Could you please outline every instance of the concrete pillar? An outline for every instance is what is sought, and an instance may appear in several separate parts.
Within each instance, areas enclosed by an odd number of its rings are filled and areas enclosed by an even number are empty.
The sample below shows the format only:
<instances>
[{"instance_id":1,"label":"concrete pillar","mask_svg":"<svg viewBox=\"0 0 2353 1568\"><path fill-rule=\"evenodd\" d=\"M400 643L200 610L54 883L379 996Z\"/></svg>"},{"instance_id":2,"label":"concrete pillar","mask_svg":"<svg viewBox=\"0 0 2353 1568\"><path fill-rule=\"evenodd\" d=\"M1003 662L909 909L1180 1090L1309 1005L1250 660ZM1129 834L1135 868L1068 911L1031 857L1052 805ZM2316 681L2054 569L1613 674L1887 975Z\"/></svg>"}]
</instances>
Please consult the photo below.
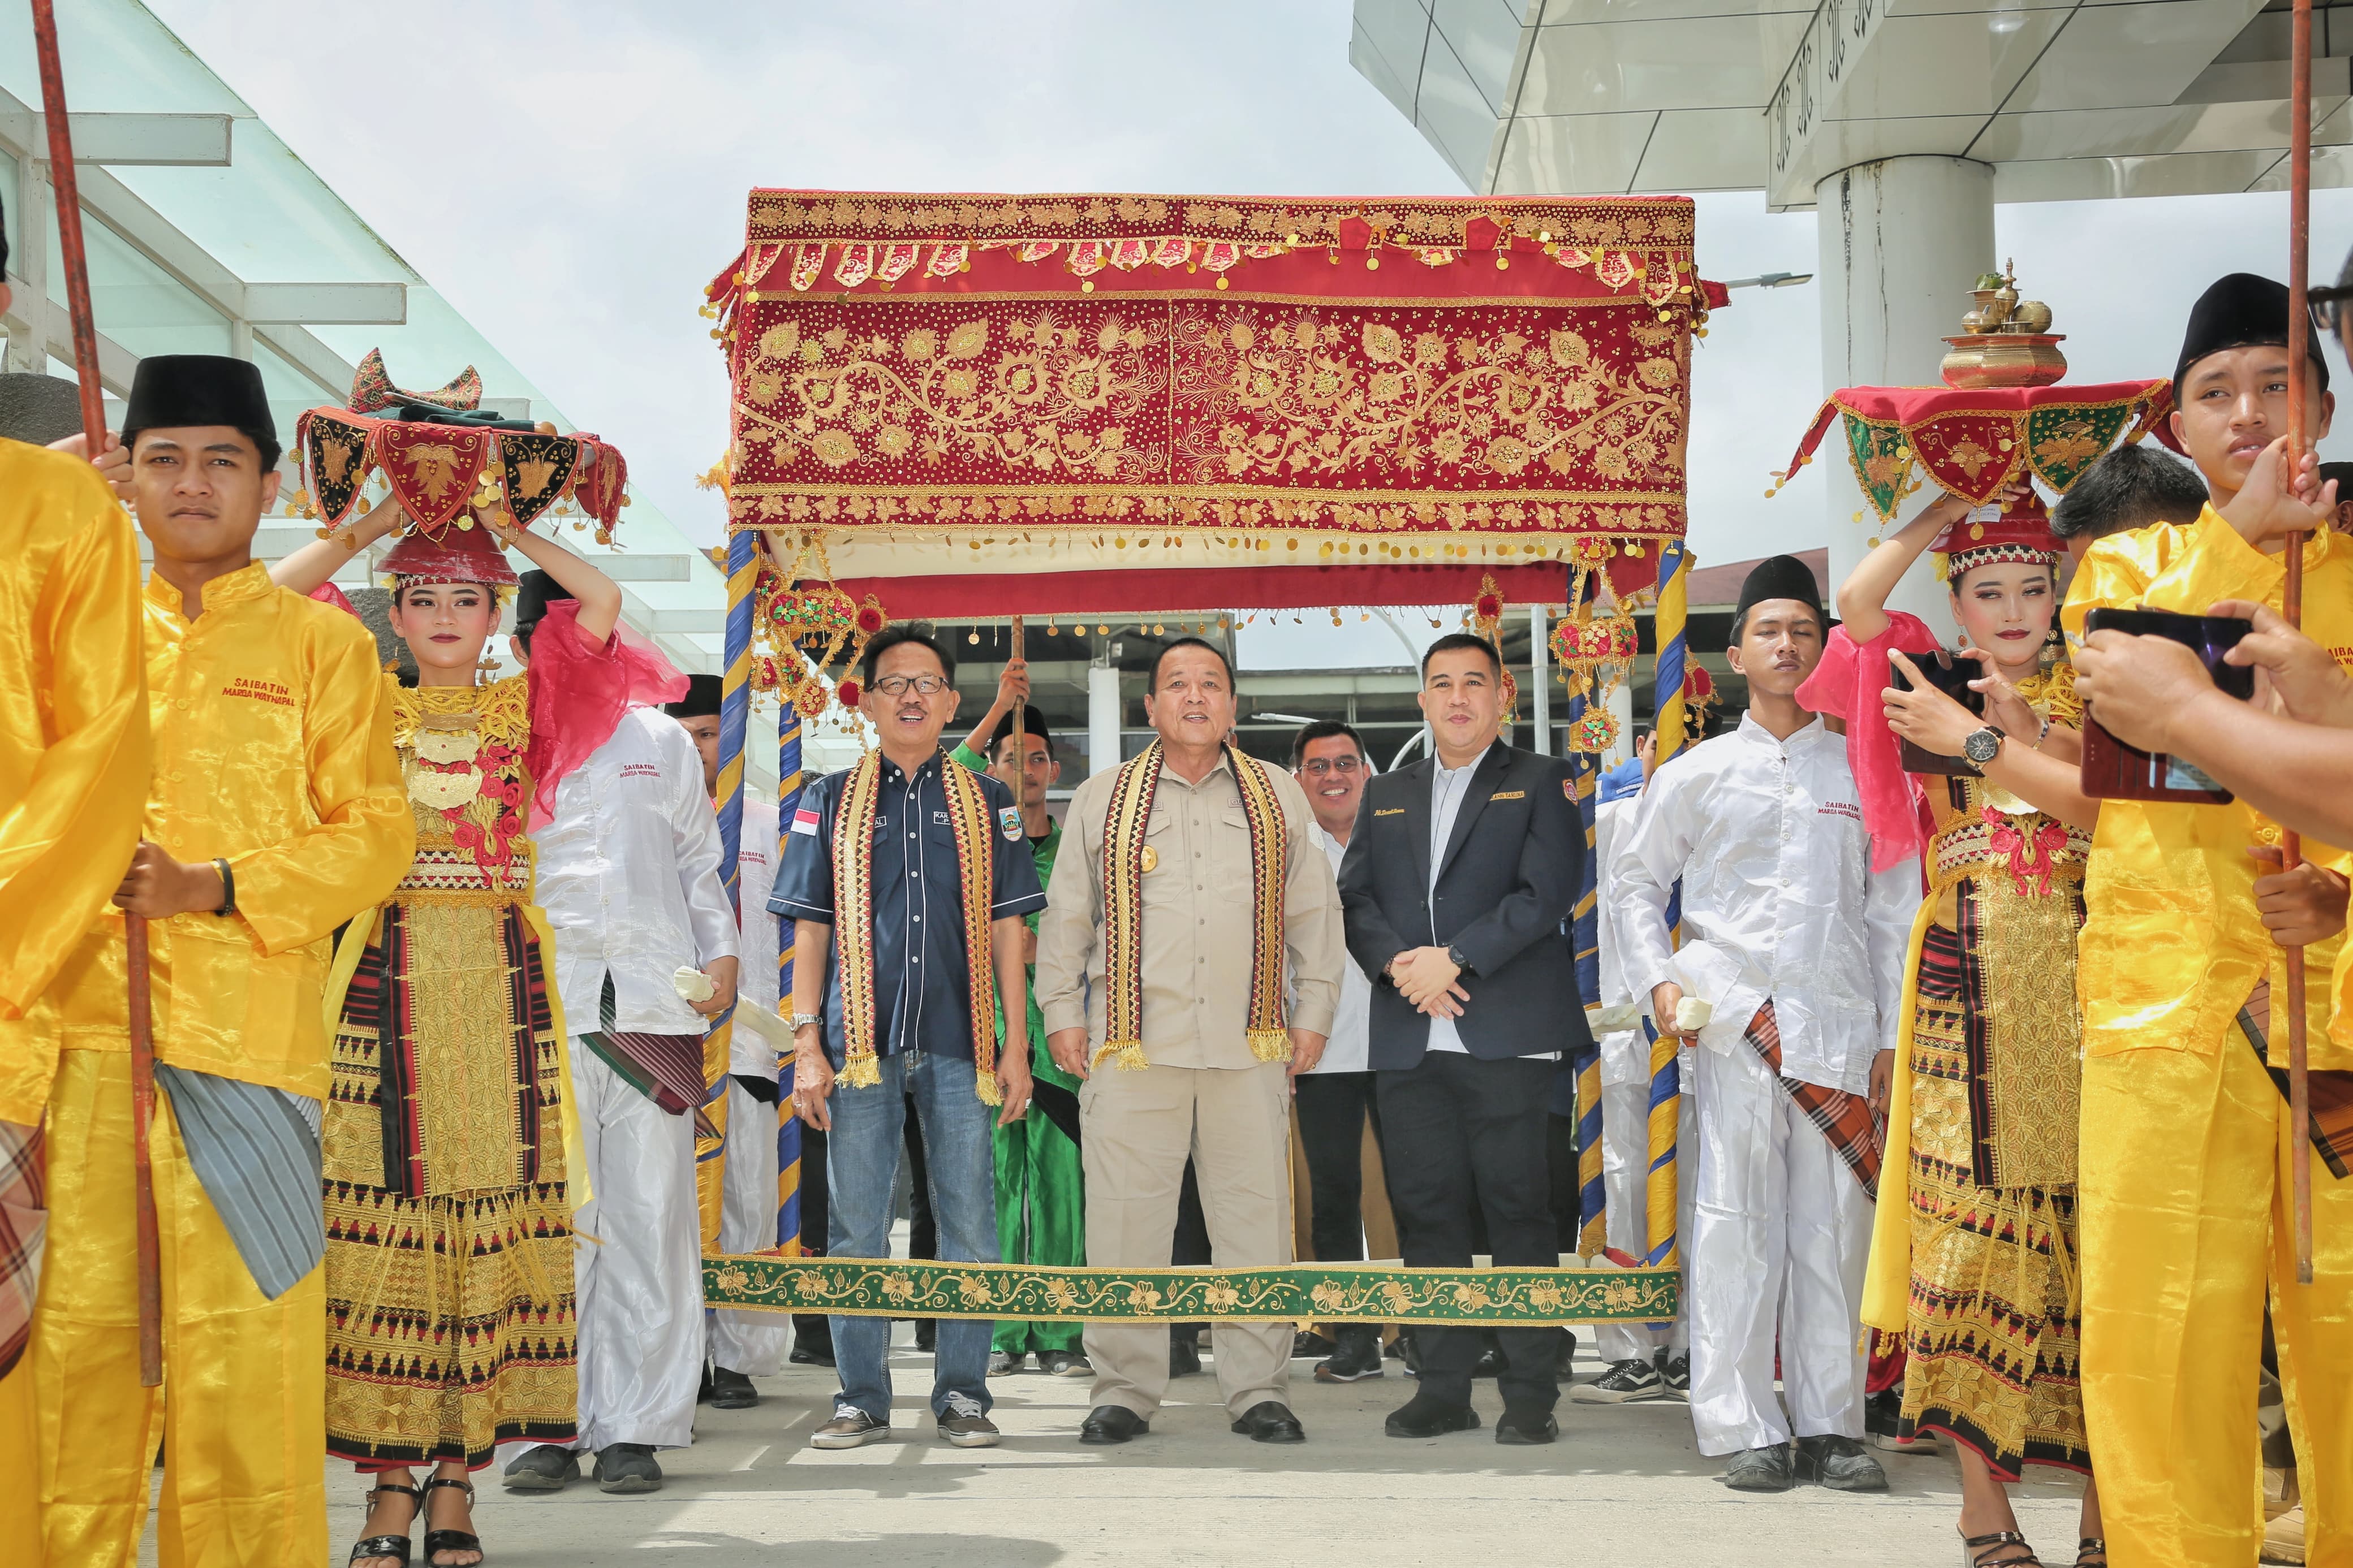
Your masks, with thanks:
<instances>
[{"instance_id":1,"label":"concrete pillar","mask_svg":"<svg viewBox=\"0 0 2353 1568\"><path fill-rule=\"evenodd\" d=\"M1852 385L1939 385L1945 336L1957 334L1976 278L1996 268L1992 166L1949 156L1906 156L1852 166L1816 185L1824 392ZM1853 477L1842 430L1834 425L1816 455L1828 498L1829 593L1833 595L1881 528ZM1949 596L1923 561L1891 597L1891 607L1910 610L1940 633L1950 628ZM1925 491L1906 504L1897 521L1933 498Z\"/></svg>"},{"instance_id":2,"label":"concrete pillar","mask_svg":"<svg viewBox=\"0 0 2353 1568\"><path fill-rule=\"evenodd\" d=\"M1117 767L1123 760L1121 741L1122 710L1119 670L1106 662L1096 662L1088 669L1088 722L1090 773Z\"/></svg>"},{"instance_id":3,"label":"concrete pillar","mask_svg":"<svg viewBox=\"0 0 2353 1568\"><path fill-rule=\"evenodd\" d=\"M1618 720L1618 739L1601 755L1601 765L1605 770L1619 765L1632 754L1634 690L1632 681L1620 681L1610 692L1607 706Z\"/></svg>"}]
</instances>

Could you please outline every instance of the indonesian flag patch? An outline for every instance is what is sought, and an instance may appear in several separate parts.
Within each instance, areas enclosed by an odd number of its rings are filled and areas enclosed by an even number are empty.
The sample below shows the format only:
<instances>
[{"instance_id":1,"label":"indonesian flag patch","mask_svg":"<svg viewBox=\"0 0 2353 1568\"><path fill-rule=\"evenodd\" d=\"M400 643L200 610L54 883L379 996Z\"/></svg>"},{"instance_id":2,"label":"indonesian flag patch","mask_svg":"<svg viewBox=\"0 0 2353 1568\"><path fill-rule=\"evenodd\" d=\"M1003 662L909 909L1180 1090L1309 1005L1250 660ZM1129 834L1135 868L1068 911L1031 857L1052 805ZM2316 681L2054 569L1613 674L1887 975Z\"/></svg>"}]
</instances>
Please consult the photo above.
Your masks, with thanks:
<instances>
[{"instance_id":1,"label":"indonesian flag patch","mask_svg":"<svg viewBox=\"0 0 2353 1568\"><path fill-rule=\"evenodd\" d=\"M818 833L819 815L814 810L804 807L796 810L790 827L793 833L815 837Z\"/></svg>"},{"instance_id":2,"label":"indonesian flag patch","mask_svg":"<svg viewBox=\"0 0 2353 1568\"><path fill-rule=\"evenodd\" d=\"M1009 806L999 809L999 819L1004 837L1010 842L1018 842L1022 836L1022 824L1018 807Z\"/></svg>"}]
</instances>

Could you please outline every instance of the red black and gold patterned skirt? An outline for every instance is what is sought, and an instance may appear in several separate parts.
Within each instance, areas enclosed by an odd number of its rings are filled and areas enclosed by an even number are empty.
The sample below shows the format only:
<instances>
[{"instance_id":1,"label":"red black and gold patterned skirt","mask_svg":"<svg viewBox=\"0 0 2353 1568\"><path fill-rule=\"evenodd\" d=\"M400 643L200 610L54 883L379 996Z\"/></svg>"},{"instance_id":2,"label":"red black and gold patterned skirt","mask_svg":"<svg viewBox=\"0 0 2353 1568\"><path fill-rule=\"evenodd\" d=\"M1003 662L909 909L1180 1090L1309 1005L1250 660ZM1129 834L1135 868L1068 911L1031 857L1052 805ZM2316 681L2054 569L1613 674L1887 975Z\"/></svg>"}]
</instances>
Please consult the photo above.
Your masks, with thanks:
<instances>
[{"instance_id":1,"label":"red black and gold patterned skirt","mask_svg":"<svg viewBox=\"0 0 2353 1568\"><path fill-rule=\"evenodd\" d=\"M538 944L517 906L501 900L422 899L388 903L347 993L334 1044L324 1131L329 1452L371 1468L462 1460L471 1468L489 1464L500 1442L569 1442L576 1433L574 1270L559 1110L565 1068Z\"/></svg>"},{"instance_id":2,"label":"red black and gold patterned skirt","mask_svg":"<svg viewBox=\"0 0 2353 1568\"><path fill-rule=\"evenodd\" d=\"M1902 1433L1940 1431L1976 1450L1998 1478L2015 1480L2024 1464L2090 1468L2080 1389L2080 1293L2077 1281L2073 1184L1984 1184L1997 1111L2019 1119L2052 1113L2023 1094L1998 1109L1991 1100L2003 1077L1990 1064L1977 960L1955 931L1931 926L1922 952L1911 1053L1909 1199L1911 1268ZM1883 1181L1882 1202L1894 1197Z\"/></svg>"}]
</instances>

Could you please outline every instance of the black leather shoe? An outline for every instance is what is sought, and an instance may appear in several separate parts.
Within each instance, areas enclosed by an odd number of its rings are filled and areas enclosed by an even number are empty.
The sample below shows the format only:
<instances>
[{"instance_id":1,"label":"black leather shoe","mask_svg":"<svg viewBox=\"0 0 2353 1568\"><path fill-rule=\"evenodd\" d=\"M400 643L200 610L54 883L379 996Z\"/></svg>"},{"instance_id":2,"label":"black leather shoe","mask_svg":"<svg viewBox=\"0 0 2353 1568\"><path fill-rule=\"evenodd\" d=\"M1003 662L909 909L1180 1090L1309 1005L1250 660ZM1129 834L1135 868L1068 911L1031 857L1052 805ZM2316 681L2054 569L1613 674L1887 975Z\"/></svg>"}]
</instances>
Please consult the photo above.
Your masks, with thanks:
<instances>
[{"instance_id":1,"label":"black leather shoe","mask_svg":"<svg viewBox=\"0 0 2353 1568\"><path fill-rule=\"evenodd\" d=\"M760 1403L758 1392L748 1375L723 1368L714 1368L712 1373L713 1389L709 1401L715 1409L730 1410L752 1408Z\"/></svg>"},{"instance_id":2,"label":"black leather shoe","mask_svg":"<svg viewBox=\"0 0 2353 1568\"><path fill-rule=\"evenodd\" d=\"M934 1319L920 1319L915 1321L914 1347L919 1353L936 1353L936 1342L937 1321Z\"/></svg>"},{"instance_id":3,"label":"black leather shoe","mask_svg":"<svg viewBox=\"0 0 2353 1568\"><path fill-rule=\"evenodd\" d=\"M1316 1364L1314 1374L1318 1383L1346 1383L1383 1376L1384 1369L1377 1341L1368 1333L1359 1336L1344 1336L1332 1354Z\"/></svg>"},{"instance_id":4,"label":"black leather shoe","mask_svg":"<svg viewBox=\"0 0 2353 1568\"><path fill-rule=\"evenodd\" d=\"M1173 1379L1199 1373L1202 1369L1198 1345L1190 1339L1172 1339L1169 1361L1169 1375Z\"/></svg>"},{"instance_id":5,"label":"black leather shoe","mask_svg":"<svg viewBox=\"0 0 2353 1568\"><path fill-rule=\"evenodd\" d=\"M1392 1413L1385 1419L1384 1431L1388 1436L1409 1439L1425 1439L1478 1428L1482 1422L1476 1411L1469 1405L1450 1406L1418 1394L1408 1405Z\"/></svg>"},{"instance_id":6,"label":"black leather shoe","mask_svg":"<svg viewBox=\"0 0 2353 1568\"><path fill-rule=\"evenodd\" d=\"M1879 1463L1857 1439L1840 1436L1816 1436L1799 1438L1794 1469L1798 1479L1811 1480L1831 1489L1860 1492L1883 1492L1888 1489L1886 1476Z\"/></svg>"},{"instance_id":7,"label":"black leather shoe","mask_svg":"<svg viewBox=\"0 0 2353 1568\"><path fill-rule=\"evenodd\" d=\"M1148 1432L1148 1420L1122 1406L1107 1405L1094 1407L1082 1426L1079 1439L1082 1444L1091 1446L1108 1446L1124 1444Z\"/></svg>"},{"instance_id":8,"label":"black leather shoe","mask_svg":"<svg viewBox=\"0 0 2353 1568\"><path fill-rule=\"evenodd\" d=\"M1553 1443L1558 1436L1557 1421L1548 1410L1527 1409L1516 1411L1507 1406L1496 1425L1494 1440L1501 1446L1538 1446Z\"/></svg>"},{"instance_id":9,"label":"black leather shoe","mask_svg":"<svg viewBox=\"0 0 2353 1568\"><path fill-rule=\"evenodd\" d=\"M1795 1484L1790 1449L1785 1443L1745 1450L1731 1457L1723 1474L1724 1484L1731 1489L1754 1492L1780 1492L1791 1489Z\"/></svg>"},{"instance_id":10,"label":"black leather shoe","mask_svg":"<svg viewBox=\"0 0 2353 1568\"><path fill-rule=\"evenodd\" d=\"M1289 1407L1278 1401L1268 1400L1252 1406L1231 1423L1233 1433L1248 1436L1254 1442L1275 1444L1294 1444L1305 1441L1303 1428Z\"/></svg>"}]
</instances>

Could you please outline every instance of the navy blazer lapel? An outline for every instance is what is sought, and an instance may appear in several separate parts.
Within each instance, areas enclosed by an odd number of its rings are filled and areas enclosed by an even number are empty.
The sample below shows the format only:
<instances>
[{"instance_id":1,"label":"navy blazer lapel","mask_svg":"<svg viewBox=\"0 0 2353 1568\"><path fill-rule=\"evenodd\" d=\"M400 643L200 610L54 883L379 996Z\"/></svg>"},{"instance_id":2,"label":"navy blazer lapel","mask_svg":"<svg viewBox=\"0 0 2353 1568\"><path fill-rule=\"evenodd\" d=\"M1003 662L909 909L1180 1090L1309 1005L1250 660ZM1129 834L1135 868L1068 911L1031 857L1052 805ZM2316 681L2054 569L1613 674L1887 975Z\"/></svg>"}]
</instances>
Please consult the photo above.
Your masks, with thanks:
<instances>
[{"instance_id":1,"label":"navy blazer lapel","mask_svg":"<svg viewBox=\"0 0 2353 1568\"><path fill-rule=\"evenodd\" d=\"M1513 749L1499 740L1493 743L1466 787L1465 795L1458 810L1439 870L1440 877L1459 853L1510 765Z\"/></svg>"},{"instance_id":2,"label":"navy blazer lapel","mask_svg":"<svg viewBox=\"0 0 2353 1568\"><path fill-rule=\"evenodd\" d=\"M1416 875L1415 889L1427 889L1430 883L1431 784L1435 764L1425 758L1393 775L1404 796L1402 804L1408 819L1405 826Z\"/></svg>"}]
</instances>

